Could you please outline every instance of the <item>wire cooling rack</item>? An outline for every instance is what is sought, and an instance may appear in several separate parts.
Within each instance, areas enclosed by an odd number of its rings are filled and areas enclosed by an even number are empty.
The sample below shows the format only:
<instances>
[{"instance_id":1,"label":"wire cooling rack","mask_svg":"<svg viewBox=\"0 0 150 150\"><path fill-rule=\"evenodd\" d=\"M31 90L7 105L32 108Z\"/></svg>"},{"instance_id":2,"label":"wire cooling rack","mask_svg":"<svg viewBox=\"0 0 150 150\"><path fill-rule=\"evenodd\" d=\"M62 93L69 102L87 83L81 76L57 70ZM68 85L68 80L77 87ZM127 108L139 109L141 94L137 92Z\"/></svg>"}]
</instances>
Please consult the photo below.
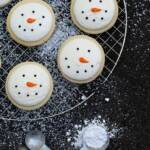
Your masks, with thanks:
<instances>
[{"instance_id":1,"label":"wire cooling rack","mask_svg":"<svg viewBox=\"0 0 150 150\"><path fill-rule=\"evenodd\" d=\"M27 48L20 45L14 42L10 37L6 30L6 20L8 13L14 4L18 2L18 0L14 1L8 6L0 10L0 53L2 60L2 67L0 70L0 119L21 121L28 120L35 120L47 118L62 114L68 111L72 110L83 103L91 97L95 93L90 90L94 84L90 84L80 87L65 80L61 75L57 68L56 60L57 52L58 47L69 37L73 35L81 34L85 34L76 27L71 20L70 11L70 0L45 0L51 4L55 12L57 19L57 28L52 38L48 42L41 46L32 48ZM27 60L34 61L41 63L46 66L52 75L54 80L54 91L52 96L48 103L40 109L30 112L21 110L12 105L10 101L9 101L5 92L5 84L6 78L10 70L16 65ZM96 81L97 85L103 84L109 77L113 71L117 64L123 49L126 37L127 29L127 15L126 4L124 0L118 1L119 5L119 17L114 27L107 32L97 35L92 35L103 47L105 51L106 57L106 62L105 67L102 74Z\"/></svg>"}]
</instances>

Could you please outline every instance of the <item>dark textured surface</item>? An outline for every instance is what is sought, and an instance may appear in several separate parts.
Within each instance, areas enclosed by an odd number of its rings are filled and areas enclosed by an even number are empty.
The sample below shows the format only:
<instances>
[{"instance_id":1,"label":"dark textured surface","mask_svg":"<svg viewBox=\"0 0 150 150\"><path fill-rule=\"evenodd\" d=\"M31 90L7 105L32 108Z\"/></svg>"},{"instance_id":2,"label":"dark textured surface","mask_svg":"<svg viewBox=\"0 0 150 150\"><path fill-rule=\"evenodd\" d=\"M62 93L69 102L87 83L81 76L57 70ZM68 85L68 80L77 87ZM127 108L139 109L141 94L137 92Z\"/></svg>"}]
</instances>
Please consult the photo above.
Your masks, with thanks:
<instances>
[{"instance_id":1,"label":"dark textured surface","mask_svg":"<svg viewBox=\"0 0 150 150\"><path fill-rule=\"evenodd\" d=\"M0 148L2 150L16 149L18 143L22 143L24 135L27 131L35 129L35 128L41 130L46 134L47 140L48 145L51 145L52 150L74 150L67 141L65 134L68 130L73 128L74 124L82 124L83 119L93 119L95 116L100 115L105 119L108 120L108 126L112 126L110 125L116 122L119 127L125 128L121 136L112 140L110 146L107 150L150 150L150 102L149 98L150 96L149 92L150 88L150 67L149 65L150 61L149 57L150 53L150 35L150 14L149 7L150 9L150 4L149 0L128 0L128 33L126 42L124 50L119 63L117 67L112 75L106 83L97 90L97 94L90 100L88 102L86 106L83 106L71 112L56 118L34 122L15 122L1 121L1 129L6 130L0 132L1 134L0 143L6 143L6 148ZM105 102L105 97L110 97L110 103Z\"/></svg>"}]
</instances>

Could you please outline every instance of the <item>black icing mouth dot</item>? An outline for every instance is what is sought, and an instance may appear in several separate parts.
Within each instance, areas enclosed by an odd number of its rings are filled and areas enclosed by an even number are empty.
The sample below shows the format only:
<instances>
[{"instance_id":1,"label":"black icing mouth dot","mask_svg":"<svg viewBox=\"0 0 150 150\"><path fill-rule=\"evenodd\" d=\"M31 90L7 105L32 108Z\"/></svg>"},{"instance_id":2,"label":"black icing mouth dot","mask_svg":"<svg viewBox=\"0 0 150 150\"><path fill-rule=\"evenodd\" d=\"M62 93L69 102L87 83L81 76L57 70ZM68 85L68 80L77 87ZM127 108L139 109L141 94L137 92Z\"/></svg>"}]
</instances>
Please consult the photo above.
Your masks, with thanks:
<instances>
[{"instance_id":1,"label":"black icing mouth dot","mask_svg":"<svg viewBox=\"0 0 150 150\"><path fill-rule=\"evenodd\" d=\"M18 92L18 95L22 94L20 93L22 92Z\"/></svg>"},{"instance_id":2,"label":"black icing mouth dot","mask_svg":"<svg viewBox=\"0 0 150 150\"><path fill-rule=\"evenodd\" d=\"M33 30L35 29L31 29L31 32L35 31Z\"/></svg>"},{"instance_id":3,"label":"black icing mouth dot","mask_svg":"<svg viewBox=\"0 0 150 150\"><path fill-rule=\"evenodd\" d=\"M84 14L84 11L81 11L82 14Z\"/></svg>"},{"instance_id":4,"label":"black icing mouth dot","mask_svg":"<svg viewBox=\"0 0 150 150\"><path fill-rule=\"evenodd\" d=\"M15 88L18 88L18 85L15 85Z\"/></svg>"},{"instance_id":5,"label":"black icing mouth dot","mask_svg":"<svg viewBox=\"0 0 150 150\"><path fill-rule=\"evenodd\" d=\"M42 16L43 20L45 17L46 16Z\"/></svg>"},{"instance_id":6,"label":"black icing mouth dot","mask_svg":"<svg viewBox=\"0 0 150 150\"><path fill-rule=\"evenodd\" d=\"M93 66L95 65L91 65L91 68L95 67Z\"/></svg>"},{"instance_id":7,"label":"black icing mouth dot","mask_svg":"<svg viewBox=\"0 0 150 150\"><path fill-rule=\"evenodd\" d=\"M39 26L42 26L41 22L40 24L39 22Z\"/></svg>"},{"instance_id":8,"label":"black icing mouth dot","mask_svg":"<svg viewBox=\"0 0 150 150\"><path fill-rule=\"evenodd\" d=\"M39 86L42 87L42 85Z\"/></svg>"},{"instance_id":9,"label":"black icing mouth dot","mask_svg":"<svg viewBox=\"0 0 150 150\"><path fill-rule=\"evenodd\" d=\"M65 56L65 60L68 60L67 56L66 58Z\"/></svg>"},{"instance_id":10,"label":"black icing mouth dot","mask_svg":"<svg viewBox=\"0 0 150 150\"><path fill-rule=\"evenodd\" d=\"M89 0L89 2L92 2L92 0Z\"/></svg>"},{"instance_id":11,"label":"black icing mouth dot","mask_svg":"<svg viewBox=\"0 0 150 150\"><path fill-rule=\"evenodd\" d=\"M21 25L19 25L18 28L21 28Z\"/></svg>"},{"instance_id":12,"label":"black icing mouth dot","mask_svg":"<svg viewBox=\"0 0 150 150\"><path fill-rule=\"evenodd\" d=\"M68 69L70 69L70 66L67 66Z\"/></svg>"},{"instance_id":13,"label":"black icing mouth dot","mask_svg":"<svg viewBox=\"0 0 150 150\"><path fill-rule=\"evenodd\" d=\"M90 51L92 50L88 50L88 53L92 52Z\"/></svg>"},{"instance_id":14,"label":"black icing mouth dot","mask_svg":"<svg viewBox=\"0 0 150 150\"><path fill-rule=\"evenodd\" d=\"M27 98L28 97L31 95L27 94Z\"/></svg>"},{"instance_id":15,"label":"black icing mouth dot","mask_svg":"<svg viewBox=\"0 0 150 150\"><path fill-rule=\"evenodd\" d=\"M26 32L26 29L22 30L25 32Z\"/></svg>"},{"instance_id":16,"label":"black icing mouth dot","mask_svg":"<svg viewBox=\"0 0 150 150\"><path fill-rule=\"evenodd\" d=\"M35 95L38 95L38 93L35 93Z\"/></svg>"},{"instance_id":17,"label":"black icing mouth dot","mask_svg":"<svg viewBox=\"0 0 150 150\"><path fill-rule=\"evenodd\" d=\"M34 14L35 12L33 9L32 13Z\"/></svg>"},{"instance_id":18,"label":"black icing mouth dot","mask_svg":"<svg viewBox=\"0 0 150 150\"><path fill-rule=\"evenodd\" d=\"M86 73L87 73L87 70L83 71Z\"/></svg>"},{"instance_id":19,"label":"black icing mouth dot","mask_svg":"<svg viewBox=\"0 0 150 150\"><path fill-rule=\"evenodd\" d=\"M22 16L24 16L23 12L21 15Z\"/></svg>"},{"instance_id":20,"label":"black icing mouth dot","mask_svg":"<svg viewBox=\"0 0 150 150\"><path fill-rule=\"evenodd\" d=\"M101 0L98 2L102 3L104 1Z\"/></svg>"},{"instance_id":21,"label":"black icing mouth dot","mask_svg":"<svg viewBox=\"0 0 150 150\"><path fill-rule=\"evenodd\" d=\"M78 51L81 49L77 48L77 52Z\"/></svg>"},{"instance_id":22,"label":"black icing mouth dot","mask_svg":"<svg viewBox=\"0 0 150 150\"><path fill-rule=\"evenodd\" d=\"M77 74L79 74L79 71L76 71Z\"/></svg>"},{"instance_id":23,"label":"black icing mouth dot","mask_svg":"<svg viewBox=\"0 0 150 150\"><path fill-rule=\"evenodd\" d=\"M37 76L35 73L34 77L36 78Z\"/></svg>"},{"instance_id":24,"label":"black icing mouth dot","mask_svg":"<svg viewBox=\"0 0 150 150\"><path fill-rule=\"evenodd\" d=\"M23 74L22 77L25 77L25 74Z\"/></svg>"},{"instance_id":25,"label":"black icing mouth dot","mask_svg":"<svg viewBox=\"0 0 150 150\"><path fill-rule=\"evenodd\" d=\"M93 22L97 21L95 20L97 19L93 19Z\"/></svg>"},{"instance_id":26,"label":"black icing mouth dot","mask_svg":"<svg viewBox=\"0 0 150 150\"><path fill-rule=\"evenodd\" d=\"M103 16L102 18L101 16L101 20L104 20Z\"/></svg>"},{"instance_id":27,"label":"black icing mouth dot","mask_svg":"<svg viewBox=\"0 0 150 150\"><path fill-rule=\"evenodd\" d=\"M105 10L105 13L109 12L107 11L109 10Z\"/></svg>"},{"instance_id":28,"label":"black icing mouth dot","mask_svg":"<svg viewBox=\"0 0 150 150\"><path fill-rule=\"evenodd\" d=\"M87 20L90 18L86 17L84 18Z\"/></svg>"}]
</instances>

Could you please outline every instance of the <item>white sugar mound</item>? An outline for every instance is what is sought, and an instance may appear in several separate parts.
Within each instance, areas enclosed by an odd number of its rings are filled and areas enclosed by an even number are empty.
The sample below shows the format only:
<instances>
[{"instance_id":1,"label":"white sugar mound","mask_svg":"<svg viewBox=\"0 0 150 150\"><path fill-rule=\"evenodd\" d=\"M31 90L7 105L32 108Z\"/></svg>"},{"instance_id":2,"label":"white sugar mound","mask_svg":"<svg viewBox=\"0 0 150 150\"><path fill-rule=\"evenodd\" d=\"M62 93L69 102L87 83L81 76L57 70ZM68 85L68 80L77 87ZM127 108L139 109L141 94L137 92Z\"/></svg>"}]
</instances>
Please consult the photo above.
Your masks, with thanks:
<instances>
[{"instance_id":1,"label":"white sugar mound","mask_svg":"<svg viewBox=\"0 0 150 150\"><path fill-rule=\"evenodd\" d=\"M77 149L84 150L106 150L109 145L109 143L110 139L115 137L116 135L121 129L117 129L116 124L115 125L111 125L111 132L108 126L107 128L106 121L104 120L100 121L101 117L102 116L98 116L97 119L95 119L91 121L86 120L84 121L84 125L75 125L74 127L77 132L77 134L73 135L76 137L73 137L73 141L69 140L69 142L71 142L72 146L73 146ZM66 134L69 139L71 139L70 138L72 134L70 130L66 133Z\"/></svg>"},{"instance_id":2,"label":"white sugar mound","mask_svg":"<svg viewBox=\"0 0 150 150\"><path fill-rule=\"evenodd\" d=\"M79 134L77 139L76 140L75 147L78 147L82 149L80 150L104 150L108 147L109 143L109 137L107 132L105 128L104 127L93 124L91 124L86 127L82 129L82 130Z\"/></svg>"},{"instance_id":3,"label":"white sugar mound","mask_svg":"<svg viewBox=\"0 0 150 150\"><path fill-rule=\"evenodd\" d=\"M87 148L91 150L103 150L107 148L109 144L109 137L107 132L105 128L101 126L93 125L89 125L88 127L84 128L83 135L83 147Z\"/></svg>"}]
</instances>

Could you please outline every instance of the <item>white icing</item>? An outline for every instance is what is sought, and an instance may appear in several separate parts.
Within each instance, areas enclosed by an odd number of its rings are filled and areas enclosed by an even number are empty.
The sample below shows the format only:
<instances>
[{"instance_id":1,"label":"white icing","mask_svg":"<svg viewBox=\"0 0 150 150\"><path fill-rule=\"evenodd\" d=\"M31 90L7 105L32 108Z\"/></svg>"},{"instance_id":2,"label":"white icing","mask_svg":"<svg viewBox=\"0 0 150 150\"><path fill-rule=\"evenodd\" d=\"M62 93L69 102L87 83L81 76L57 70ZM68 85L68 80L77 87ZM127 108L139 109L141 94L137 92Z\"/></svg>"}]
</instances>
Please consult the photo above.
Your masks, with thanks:
<instances>
[{"instance_id":1,"label":"white icing","mask_svg":"<svg viewBox=\"0 0 150 150\"><path fill-rule=\"evenodd\" d=\"M59 58L58 57L60 65L59 63L62 72L70 78L74 80L82 81L84 80L88 80L97 74L97 73L104 65L104 54L103 50L99 45L97 42L93 41L93 39L88 37L89 38L84 38L87 36L78 36L78 37L73 39L66 42L60 51ZM89 62L87 63L82 63L78 60L82 57L88 59ZM79 50L76 49L79 48ZM90 52L87 51L90 50ZM76 72L79 71L78 73ZM66 59L67 57L67 61ZM68 67L69 65L69 69Z\"/></svg>"},{"instance_id":2,"label":"white icing","mask_svg":"<svg viewBox=\"0 0 150 150\"><path fill-rule=\"evenodd\" d=\"M37 41L40 40L46 36L52 29L54 18L52 12L45 6L40 3L29 2L29 3L24 4L15 9L12 13L10 21L10 25L11 29L16 36L20 39L24 41L29 41L29 42L33 41ZM29 18L36 19L36 21L32 23L28 23L27 20ZM35 31L30 31L33 29ZM34 10L34 14L33 12ZM23 13L23 17L22 15ZM44 19L43 17L44 15Z\"/></svg>"},{"instance_id":3,"label":"white icing","mask_svg":"<svg viewBox=\"0 0 150 150\"><path fill-rule=\"evenodd\" d=\"M79 24L85 28L93 30L104 28L106 26L110 24L114 16L116 11L115 10L115 0L91 0L91 2L88 1L90 0L73 0L75 1L73 7L73 12L75 16L75 17ZM93 13L91 10L91 8L99 8L102 10L99 12ZM83 10L84 12L84 13L82 12ZM88 17L88 19L85 18ZM101 1L103 2L100 2Z\"/></svg>"},{"instance_id":4,"label":"white icing","mask_svg":"<svg viewBox=\"0 0 150 150\"><path fill-rule=\"evenodd\" d=\"M104 150L108 147L109 143L109 137L107 131L106 132L105 128L95 125L96 126L92 126L85 128L85 130L83 134L83 148L81 149L86 150Z\"/></svg>"},{"instance_id":5,"label":"white icing","mask_svg":"<svg viewBox=\"0 0 150 150\"><path fill-rule=\"evenodd\" d=\"M0 7L2 7L8 4L11 0L0 0Z\"/></svg>"},{"instance_id":6,"label":"white icing","mask_svg":"<svg viewBox=\"0 0 150 150\"><path fill-rule=\"evenodd\" d=\"M23 63L25 64L16 67L11 71L13 71L7 82L7 85L8 91L10 95L16 103L17 103L24 106L32 106L38 104L44 100L46 99L49 94L52 84L52 83L49 72L41 65L40 65L36 63ZM37 86L33 87L29 87L25 84L28 82L31 82L37 84ZM22 76L25 75L25 77ZM33 76L36 75L36 77ZM39 86L42 85L42 87ZM20 92L20 94L17 93ZM35 94L38 93L38 95ZM30 94L29 95L29 96L26 95ZM15 87L16 86L18 87Z\"/></svg>"}]
</instances>

